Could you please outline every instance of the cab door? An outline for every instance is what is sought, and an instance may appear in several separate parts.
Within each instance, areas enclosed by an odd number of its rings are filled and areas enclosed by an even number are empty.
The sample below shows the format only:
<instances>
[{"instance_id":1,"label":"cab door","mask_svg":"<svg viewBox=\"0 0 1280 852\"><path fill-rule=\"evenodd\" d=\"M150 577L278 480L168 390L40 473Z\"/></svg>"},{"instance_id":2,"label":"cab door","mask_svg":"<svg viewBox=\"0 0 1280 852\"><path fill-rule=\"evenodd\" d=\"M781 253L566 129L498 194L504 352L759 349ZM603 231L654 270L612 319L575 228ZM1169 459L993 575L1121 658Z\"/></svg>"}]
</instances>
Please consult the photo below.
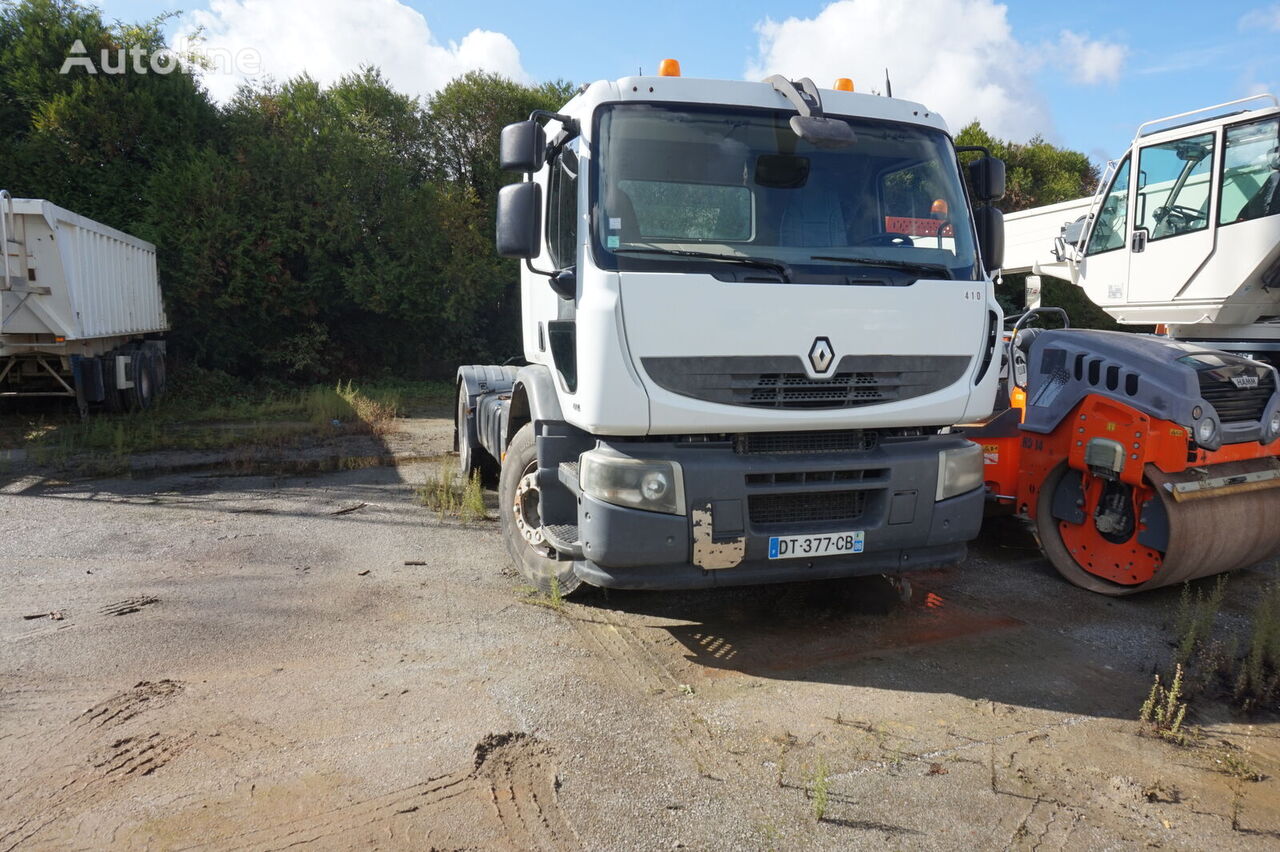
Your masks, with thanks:
<instances>
[{"instance_id":1,"label":"cab door","mask_svg":"<svg viewBox=\"0 0 1280 852\"><path fill-rule=\"evenodd\" d=\"M1101 306L1120 305L1126 301L1129 271L1129 255L1127 249L1129 237L1131 186L1131 158L1127 155L1114 172L1111 184L1096 214L1079 268L1079 282L1093 303Z\"/></svg>"},{"instance_id":2,"label":"cab door","mask_svg":"<svg viewBox=\"0 0 1280 852\"><path fill-rule=\"evenodd\" d=\"M1217 170L1216 162L1217 132L1209 132L1144 147L1140 150L1134 184L1133 225L1129 238L1129 278L1127 302L1131 304L1172 302L1184 289L1212 253L1214 248L1217 194L1213 191Z\"/></svg>"}]
</instances>

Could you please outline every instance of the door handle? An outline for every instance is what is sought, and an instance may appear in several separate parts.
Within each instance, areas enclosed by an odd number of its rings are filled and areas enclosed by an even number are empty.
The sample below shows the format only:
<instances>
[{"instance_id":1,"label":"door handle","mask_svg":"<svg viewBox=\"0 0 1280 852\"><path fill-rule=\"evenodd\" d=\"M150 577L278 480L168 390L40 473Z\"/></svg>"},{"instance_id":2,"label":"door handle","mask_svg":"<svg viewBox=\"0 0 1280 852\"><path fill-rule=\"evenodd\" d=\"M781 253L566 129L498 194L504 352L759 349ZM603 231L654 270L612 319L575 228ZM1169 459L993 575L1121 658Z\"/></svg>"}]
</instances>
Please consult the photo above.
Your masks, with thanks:
<instances>
[{"instance_id":1,"label":"door handle","mask_svg":"<svg viewBox=\"0 0 1280 852\"><path fill-rule=\"evenodd\" d=\"M1148 230L1139 228L1134 230L1131 240L1131 253L1139 253L1144 251L1148 240Z\"/></svg>"}]
</instances>

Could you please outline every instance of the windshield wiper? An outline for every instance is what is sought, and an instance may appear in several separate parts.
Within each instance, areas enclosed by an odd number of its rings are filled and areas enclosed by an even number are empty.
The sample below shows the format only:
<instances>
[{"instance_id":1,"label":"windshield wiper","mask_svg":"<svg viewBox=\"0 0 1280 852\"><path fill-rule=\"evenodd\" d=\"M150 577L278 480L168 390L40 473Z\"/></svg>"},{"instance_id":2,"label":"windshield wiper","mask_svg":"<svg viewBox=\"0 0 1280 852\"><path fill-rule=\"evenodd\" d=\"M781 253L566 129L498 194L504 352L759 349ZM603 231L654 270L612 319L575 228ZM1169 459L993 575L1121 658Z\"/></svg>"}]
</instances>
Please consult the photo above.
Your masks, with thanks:
<instances>
[{"instance_id":1,"label":"windshield wiper","mask_svg":"<svg viewBox=\"0 0 1280 852\"><path fill-rule=\"evenodd\" d=\"M611 250L616 254L632 254L639 253L671 255L736 263L774 271L778 273L784 282L789 282L791 278L791 270L785 263L778 261L746 256L725 255L716 253L674 249L640 248L620 248Z\"/></svg>"},{"instance_id":2,"label":"windshield wiper","mask_svg":"<svg viewBox=\"0 0 1280 852\"><path fill-rule=\"evenodd\" d=\"M950 268L940 264L892 259L887 259L864 257L824 256L811 256L811 260L838 262L848 263L863 266L875 266L925 272L940 273L942 277L949 280L953 277Z\"/></svg>"}]
</instances>

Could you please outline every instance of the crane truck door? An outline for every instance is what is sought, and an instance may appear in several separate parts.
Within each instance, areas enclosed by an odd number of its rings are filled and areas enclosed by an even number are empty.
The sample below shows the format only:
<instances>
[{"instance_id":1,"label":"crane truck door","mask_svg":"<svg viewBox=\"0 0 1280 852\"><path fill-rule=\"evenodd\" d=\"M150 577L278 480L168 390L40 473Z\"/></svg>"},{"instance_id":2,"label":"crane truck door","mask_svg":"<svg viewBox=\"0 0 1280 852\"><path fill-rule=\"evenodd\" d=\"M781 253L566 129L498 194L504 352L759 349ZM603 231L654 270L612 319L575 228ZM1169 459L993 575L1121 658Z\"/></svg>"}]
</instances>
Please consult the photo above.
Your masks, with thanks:
<instances>
[{"instance_id":1,"label":"crane truck door","mask_svg":"<svg viewBox=\"0 0 1280 852\"><path fill-rule=\"evenodd\" d=\"M1129 268L1129 257L1126 248L1129 237L1128 224L1130 220L1130 183L1131 177L1130 158L1126 157L1115 171L1111 184L1096 215L1080 269L1080 281L1091 301L1101 306L1123 304L1126 298Z\"/></svg>"},{"instance_id":2,"label":"crane truck door","mask_svg":"<svg viewBox=\"0 0 1280 852\"><path fill-rule=\"evenodd\" d=\"M1215 219L1216 192L1211 191L1216 170L1215 163L1216 134L1211 132L1144 147L1140 150L1135 185L1133 226L1129 238L1129 282L1126 302L1133 304L1172 302L1199 271L1214 249L1215 229L1209 226Z\"/></svg>"}]
</instances>

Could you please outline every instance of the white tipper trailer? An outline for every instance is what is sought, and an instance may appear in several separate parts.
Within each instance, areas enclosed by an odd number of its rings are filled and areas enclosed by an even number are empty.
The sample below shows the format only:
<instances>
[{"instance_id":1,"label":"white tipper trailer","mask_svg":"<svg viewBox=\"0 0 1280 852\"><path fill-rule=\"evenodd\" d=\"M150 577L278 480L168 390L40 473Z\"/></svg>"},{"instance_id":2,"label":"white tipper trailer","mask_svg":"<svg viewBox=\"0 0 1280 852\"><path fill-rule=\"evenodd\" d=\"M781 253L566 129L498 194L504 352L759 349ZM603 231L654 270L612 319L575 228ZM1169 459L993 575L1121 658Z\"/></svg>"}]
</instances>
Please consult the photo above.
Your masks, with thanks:
<instances>
[{"instance_id":1,"label":"white tipper trailer","mask_svg":"<svg viewBox=\"0 0 1280 852\"><path fill-rule=\"evenodd\" d=\"M1000 264L1001 214L988 203L1003 194L1004 164L986 155L969 167L977 205L968 198L954 145L941 118L921 104L773 77L761 83L682 78L668 61L660 73L586 85L559 113L538 112L502 132L502 164L526 178L500 191L497 228L499 254L522 259L523 365L467 366L458 370L457 443L463 470L497 469L503 535L518 570L543 591L571 592L581 584L625 588L684 588L897 573L961 560L981 523L984 499L982 450L949 426L989 416L996 393L1002 318L990 275Z\"/></svg>"},{"instance_id":2,"label":"white tipper trailer","mask_svg":"<svg viewBox=\"0 0 1280 852\"><path fill-rule=\"evenodd\" d=\"M73 397L82 415L94 404L111 411L146 409L152 405L165 388L165 344L161 335L169 329L157 275L155 245L40 199L16 198L0 189L0 245L4 246L0 286L0 401L26 397Z\"/></svg>"}]
</instances>

